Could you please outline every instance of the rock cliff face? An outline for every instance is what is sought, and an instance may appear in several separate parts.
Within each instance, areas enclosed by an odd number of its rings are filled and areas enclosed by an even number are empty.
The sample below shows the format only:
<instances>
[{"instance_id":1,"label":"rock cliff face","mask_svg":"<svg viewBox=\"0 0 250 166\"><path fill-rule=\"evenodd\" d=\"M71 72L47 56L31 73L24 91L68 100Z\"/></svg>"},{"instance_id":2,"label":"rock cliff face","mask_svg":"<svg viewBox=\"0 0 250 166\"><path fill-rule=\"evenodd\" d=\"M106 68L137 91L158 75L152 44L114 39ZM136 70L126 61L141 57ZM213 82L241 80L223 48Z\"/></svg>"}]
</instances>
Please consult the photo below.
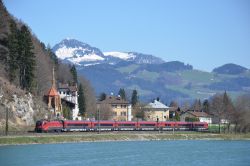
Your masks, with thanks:
<instances>
[{"instance_id":1,"label":"rock cliff face","mask_svg":"<svg viewBox=\"0 0 250 166\"><path fill-rule=\"evenodd\" d=\"M0 78L0 128L4 126L5 125L6 113L6 109L8 109L9 115L9 122L10 126L16 128L24 126L30 126L34 125L36 120L44 118L48 115L48 111L46 109L46 104L44 103L40 100L33 96L29 93L25 93L25 91L23 91L10 84L6 81Z\"/></svg>"},{"instance_id":2,"label":"rock cliff face","mask_svg":"<svg viewBox=\"0 0 250 166\"><path fill-rule=\"evenodd\" d=\"M25 125L30 125L34 124L34 118L33 120L34 112L33 108L34 106L32 96L31 94L28 94L22 97L18 97L15 95L13 95L13 101L10 103L11 107L11 111L15 113L16 113L17 117L24 121L27 124Z\"/></svg>"}]
</instances>

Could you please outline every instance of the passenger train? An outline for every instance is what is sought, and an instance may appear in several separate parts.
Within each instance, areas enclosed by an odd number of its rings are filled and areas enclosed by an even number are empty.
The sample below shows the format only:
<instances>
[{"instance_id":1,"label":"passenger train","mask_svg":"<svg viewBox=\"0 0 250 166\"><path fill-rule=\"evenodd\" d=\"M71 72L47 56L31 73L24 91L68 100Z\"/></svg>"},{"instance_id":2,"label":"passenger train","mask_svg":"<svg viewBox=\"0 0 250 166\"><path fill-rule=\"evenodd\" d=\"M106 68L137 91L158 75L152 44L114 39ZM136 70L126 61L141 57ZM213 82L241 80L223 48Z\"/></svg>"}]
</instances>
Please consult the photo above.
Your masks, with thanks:
<instances>
[{"instance_id":1,"label":"passenger train","mask_svg":"<svg viewBox=\"0 0 250 166\"><path fill-rule=\"evenodd\" d=\"M208 128L208 124L204 122L166 122L144 121L137 121L139 122L133 121L84 121L62 120L58 120L52 121L44 120L40 120L36 122L35 132L58 132L79 131L170 131L174 130L185 131L200 131L207 130Z\"/></svg>"}]
</instances>

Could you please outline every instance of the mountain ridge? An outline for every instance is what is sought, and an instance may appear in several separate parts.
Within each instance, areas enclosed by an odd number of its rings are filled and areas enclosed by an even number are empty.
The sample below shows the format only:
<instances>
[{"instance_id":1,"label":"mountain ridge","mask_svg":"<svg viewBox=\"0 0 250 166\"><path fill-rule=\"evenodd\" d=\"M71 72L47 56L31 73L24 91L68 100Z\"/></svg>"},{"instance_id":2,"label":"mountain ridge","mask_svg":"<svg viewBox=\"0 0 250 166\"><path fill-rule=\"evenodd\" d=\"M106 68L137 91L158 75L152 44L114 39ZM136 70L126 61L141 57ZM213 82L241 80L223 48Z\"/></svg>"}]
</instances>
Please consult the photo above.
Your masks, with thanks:
<instances>
[{"instance_id":1,"label":"mountain ridge","mask_svg":"<svg viewBox=\"0 0 250 166\"><path fill-rule=\"evenodd\" d=\"M53 47L52 49L55 54L56 54L58 58L65 62L72 63L80 66L83 65L93 65L103 63L112 64L116 64L123 61L129 61L140 64L159 64L165 62L160 58L156 57L152 55L135 52L123 52L115 51L107 52L103 52L99 49L95 47L93 47L86 43L79 41L75 39L64 39Z\"/></svg>"},{"instance_id":2,"label":"mountain ridge","mask_svg":"<svg viewBox=\"0 0 250 166\"><path fill-rule=\"evenodd\" d=\"M95 89L97 95L103 92L107 93L118 92L120 88L124 88L129 93L134 89L138 90L141 100L146 101L150 101L155 98L160 97L162 101L164 101L168 103L173 100L180 101L180 102L193 100L197 98L206 99L217 93L226 91L234 95L242 93L250 93L250 72L247 68L233 64L219 66L212 71L214 72L207 72L194 69L192 65L177 61L166 62L161 59L151 55L134 52L119 52L115 51L109 52L103 52L97 48L84 43L87 46L92 48L85 48L92 51L88 52L96 54L104 59L100 60L88 61L77 64L77 69L79 74L85 76L91 83ZM76 46L72 45L67 48L71 49L81 47L83 47L82 42L81 44ZM223 68L226 72L228 67L229 73L214 70ZM74 52L74 54L80 54L79 50ZM232 72L238 71L238 74L232 74ZM74 55L70 55L69 57L74 57ZM66 61L62 57L61 60ZM97 51L93 49L98 49Z\"/></svg>"}]
</instances>

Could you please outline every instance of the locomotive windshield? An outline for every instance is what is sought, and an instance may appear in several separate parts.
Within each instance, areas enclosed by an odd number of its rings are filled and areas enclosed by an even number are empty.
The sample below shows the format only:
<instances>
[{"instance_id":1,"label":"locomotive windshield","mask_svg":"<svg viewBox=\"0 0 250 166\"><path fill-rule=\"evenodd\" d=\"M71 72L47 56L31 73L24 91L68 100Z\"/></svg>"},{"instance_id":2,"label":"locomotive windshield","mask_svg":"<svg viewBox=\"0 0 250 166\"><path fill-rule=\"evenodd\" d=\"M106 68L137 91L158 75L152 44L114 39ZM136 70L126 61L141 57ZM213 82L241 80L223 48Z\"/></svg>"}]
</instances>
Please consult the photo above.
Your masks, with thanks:
<instances>
[{"instance_id":1,"label":"locomotive windshield","mask_svg":"<svg viewBox=\"0 0 250 166\"><path fill-rule=\"evenodd\" d=\"M36 126L41 126L42 125L42 121L37 121L36 124Z\"/></svg>"}]
</instances>

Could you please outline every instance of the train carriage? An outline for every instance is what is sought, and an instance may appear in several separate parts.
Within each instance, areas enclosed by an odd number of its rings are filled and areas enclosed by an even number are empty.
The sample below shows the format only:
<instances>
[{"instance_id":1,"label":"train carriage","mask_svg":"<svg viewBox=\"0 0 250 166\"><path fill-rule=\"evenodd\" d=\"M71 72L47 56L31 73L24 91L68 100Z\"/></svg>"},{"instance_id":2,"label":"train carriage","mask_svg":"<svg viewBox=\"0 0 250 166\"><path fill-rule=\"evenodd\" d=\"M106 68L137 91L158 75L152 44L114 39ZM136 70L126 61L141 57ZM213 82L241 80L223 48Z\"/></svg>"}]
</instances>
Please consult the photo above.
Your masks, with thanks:
<instances>
[{"instance_id":1,"label":"train carriage","mask_svg":"<svg viewBox=\"0 0 250 166\"><path fill-rule=\"evenodd\" d=\"M151 121L141 121L139 122L138 122L137 126L137 130L139 130L146 131L144 130L149 131L157 130L158 127L157 122Z\"/></svg>"},{"instance_id":2,"label":"train carriage","mask_svg":"<svg viewBox=\"0 0 250 166\"><path fill-rule=\"evenodd\" d=\"M203 131L208 129L208 123L202 122L193 122L193 128L192 126L193 130L198 131Z\"/></svg>"},{"instance_id":3,"label":"train carriage","mask_svg":"<svg viewBox=\"0 0 250 166\"><path fill-rule=\"evenodd\" d=\"M164 131L168 131L173 130L174 126L175 126L175 122L159 122L159 128Z\"/></svg>"},{"instance_id":4,"label":"train carriage","mask_svg":"<svg viewBox=\"0 0 250 166\"><path fill-rule=\"evenodd\" d=\"M115 130L122 131L131 131L136 130L137 126L137 122L127 121L117 121L115 124Z\"/></svg>"},{"instance_id":5,"label":"train carriage","mask_svg":"<svg viewBox=\"0 0 250 166\"><path fill-rule=\"evenodd\" d=\"M92 124L92 129L95 131L99 131L97 130L102 131L113 131L115 128L115 122L113 121L99 121L99 122L97 121L93 121Z\"/></svg>"},{"instance_id":6,"label":"train carriage","mask_svg":"<svg viewBox=\"0 0 250 166\"><path fill-rule=\"evenodd\" d=\"M175 130L184 131L188 131L192 130L192 122L175 122Z\"/></svg>"},{"instance_id":7,"label":"train carriage","mask_svg":"<svg viewBox=\"0 0 250 166\"><path fill-rule=\"evenodd\" d=\"M90 121L63 121L63 131L90 131L92 127L91 124L91 122Z\"/></svg>"}]
</instances>

